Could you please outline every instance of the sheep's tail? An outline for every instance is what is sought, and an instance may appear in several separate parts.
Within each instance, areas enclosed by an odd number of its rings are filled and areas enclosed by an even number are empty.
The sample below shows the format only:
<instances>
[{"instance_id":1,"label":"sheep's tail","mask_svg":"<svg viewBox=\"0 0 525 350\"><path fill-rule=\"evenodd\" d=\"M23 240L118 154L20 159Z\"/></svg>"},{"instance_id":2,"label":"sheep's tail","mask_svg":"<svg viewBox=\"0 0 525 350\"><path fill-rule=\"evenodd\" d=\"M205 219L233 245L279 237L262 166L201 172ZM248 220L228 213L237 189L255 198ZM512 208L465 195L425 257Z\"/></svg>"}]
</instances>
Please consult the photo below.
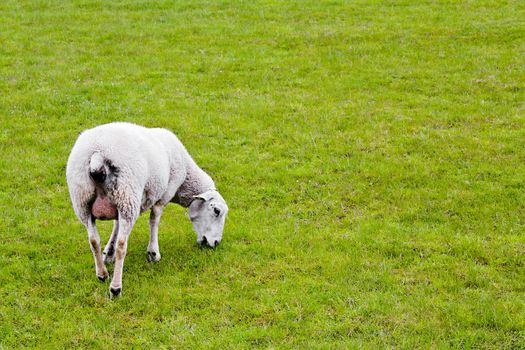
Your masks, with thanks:
<instances>
[{"instance_id":1,"label":"sheep's tail","mask_svg":"<svg viewBox=\"0 0 525 350\"><path fill-rule=\"evenodd\" d=\"M91 157L90 162L89 174L93 181L97 183L102 183L105 181L108 174L108 168L105 163L105 159L103 157L99 152L95 152Z\"/></svg>"}]
</instances>

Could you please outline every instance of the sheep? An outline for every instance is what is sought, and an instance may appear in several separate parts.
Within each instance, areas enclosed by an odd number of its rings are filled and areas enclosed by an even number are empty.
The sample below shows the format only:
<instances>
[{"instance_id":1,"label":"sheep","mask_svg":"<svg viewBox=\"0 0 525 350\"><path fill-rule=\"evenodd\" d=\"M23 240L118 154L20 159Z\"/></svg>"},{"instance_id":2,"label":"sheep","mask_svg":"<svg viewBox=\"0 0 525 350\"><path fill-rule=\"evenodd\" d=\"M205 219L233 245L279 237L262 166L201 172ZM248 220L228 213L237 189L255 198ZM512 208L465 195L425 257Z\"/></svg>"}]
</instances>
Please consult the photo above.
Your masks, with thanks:
<instances>
[{"instance_id":1,"label":"sheep","mask_svg":"<svg viewBox=\"0 0 525 350\"><path fill-rule=\"evenodd\" d=\"M149 262L159 261L161 257L158 242L158 227L163 208L172 201L188 209L189 218L197 235L197 243L202 246L216 247L221 241L228 207L224 199L216 189L214 182L195 162L177 137L167 129L159 128L147 128L132 123L116 122L98 126L84 131L78 137L67 160L66 177L71 200L75 214L87 230L91 250L94 256L96 277L103 282L110 276L104 264L114 263L114 273L110 285L110 296L118 296L122 289L122 271L130 232L140 214L151 209L149 220L150 236L147 252L147 258ZM101 253L100 237L96 227L96 220L114 220L112 233L103 251Z\"/></svg>"}]
</instances>

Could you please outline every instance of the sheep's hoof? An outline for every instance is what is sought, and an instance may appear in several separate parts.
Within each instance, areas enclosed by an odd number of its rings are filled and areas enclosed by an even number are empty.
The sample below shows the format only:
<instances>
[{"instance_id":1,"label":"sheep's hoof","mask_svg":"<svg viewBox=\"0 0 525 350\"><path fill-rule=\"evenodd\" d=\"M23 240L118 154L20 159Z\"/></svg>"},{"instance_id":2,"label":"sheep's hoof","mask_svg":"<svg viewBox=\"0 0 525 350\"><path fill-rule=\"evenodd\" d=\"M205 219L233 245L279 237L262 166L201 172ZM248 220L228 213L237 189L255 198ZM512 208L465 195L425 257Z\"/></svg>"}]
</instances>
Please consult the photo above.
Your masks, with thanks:
<instances>
[{"instance_id":1,"label":"sheep's hoof","mask_svg":"<svg viewBox=\"0 0 525 350\"><path fill-rule=\"evenodd\" d=\"M97 274L97 278L100 280L98 281L105 282L108 276L98 276Z\"/></svg>"},{"instance_id":2,"label":"sheep's hoof","mask_svg":"<svg viewBox=\"0 0 525 350\"><path fill-rule=\"evenodd\" d=\"M148 262L156 262L160 261L161 258L160 253L147 251L147 258Z\"/></svg>"},{"instance_id":3,"label":"sheep's hoof","mask_svg":"<svg viewBox=\"0 0 525 350\"><path fill-rule=\"evenodd\" d=\"M109 276L109 274L105 267L104 267L102 271L101 270L101 275L98 274L98 271L96 275L99 280L99 281L104 282Z\"/></svg>"},{"instance_id":4,"label":"sheep's hoof","mask_svg":"<svg viewBox=\"0 0 525 350\"><path fill-rule=\"evenodd\" d=\"M110 287L111 296L114 297L118 297L120 295L122 288L114 288Z\"/></svg>"},{"instance_id":5,"label":"sheep's hoof","mask_svg":"<svg viewBox=\"0 0 525 350\"><path fill-rule=\"evenodd\" d=\"M114 254L109 255L107 252L103 252L104 259L104 263L107 264L113 264L115 260L115 258Z\"/></svg>"}]
</instances>

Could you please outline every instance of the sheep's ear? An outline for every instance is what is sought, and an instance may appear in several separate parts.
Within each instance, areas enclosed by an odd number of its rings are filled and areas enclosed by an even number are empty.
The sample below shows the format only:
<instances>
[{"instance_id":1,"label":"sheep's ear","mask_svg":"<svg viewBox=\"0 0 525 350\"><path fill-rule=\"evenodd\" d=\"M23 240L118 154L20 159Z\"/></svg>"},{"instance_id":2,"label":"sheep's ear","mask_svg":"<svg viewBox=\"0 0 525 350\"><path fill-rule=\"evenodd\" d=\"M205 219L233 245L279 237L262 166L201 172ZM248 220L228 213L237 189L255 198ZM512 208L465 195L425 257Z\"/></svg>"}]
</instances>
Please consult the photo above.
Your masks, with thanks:
<instances>
[{"instance_id":1,"label":"sheep's ear","mask_svg":"<svg viewBox=\"0 0 525 350\"><path fill-rule=\"evenodd\" d=\"M189 217L192 221L195 217L197 217L204 203L199 201L195 201L197 202L192 202L189 207L189 213L188 211Z\"/></svg>"},{"instance_id":2,"label":"sheep's ear","mask_svg":"<svg viewBox=\"0 0 525 350\"><path fill-rule=\"evenodd\" d=\"M201 199L205 201L209 201L209 200L213 199L213 192L215 191L207 191L203 193L198 195L193 196L193 198L197 199Z\"/></svg>"}]
</instances>

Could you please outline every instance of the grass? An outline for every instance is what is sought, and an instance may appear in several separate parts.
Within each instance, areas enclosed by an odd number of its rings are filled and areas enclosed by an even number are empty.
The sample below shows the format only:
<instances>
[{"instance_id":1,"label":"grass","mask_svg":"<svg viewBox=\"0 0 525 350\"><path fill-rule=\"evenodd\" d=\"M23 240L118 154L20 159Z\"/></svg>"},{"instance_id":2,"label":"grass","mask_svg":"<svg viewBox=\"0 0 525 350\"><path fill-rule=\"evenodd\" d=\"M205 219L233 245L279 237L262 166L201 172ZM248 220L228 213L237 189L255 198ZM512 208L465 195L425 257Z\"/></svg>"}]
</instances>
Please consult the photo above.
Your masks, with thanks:
<instances>
[{"instance_id":1,"label":"grass","mask_svg":"<svg viewBox=\"0 0 525 350\"><path fill-rule=\"evenodd\" d=\"M0 4L0 348L129 348L290 349L401 348L516 349L525 347L525 43L525 4L520 1L217 1L102 1L6 0ZM107 284L97 282L86 232L71 210L65 178L66 159L79 131L116 120L169 128L177 133L200 165L212 175L231 208L222 245L215 251L199 249L183 208L169 206L160 225L161 263L146 263L147 217L142 216L132 233L125 266L123 297L110 301ZM109 237L110 223L101 224L102 239Z\"/></svg>"}]
</instances>

